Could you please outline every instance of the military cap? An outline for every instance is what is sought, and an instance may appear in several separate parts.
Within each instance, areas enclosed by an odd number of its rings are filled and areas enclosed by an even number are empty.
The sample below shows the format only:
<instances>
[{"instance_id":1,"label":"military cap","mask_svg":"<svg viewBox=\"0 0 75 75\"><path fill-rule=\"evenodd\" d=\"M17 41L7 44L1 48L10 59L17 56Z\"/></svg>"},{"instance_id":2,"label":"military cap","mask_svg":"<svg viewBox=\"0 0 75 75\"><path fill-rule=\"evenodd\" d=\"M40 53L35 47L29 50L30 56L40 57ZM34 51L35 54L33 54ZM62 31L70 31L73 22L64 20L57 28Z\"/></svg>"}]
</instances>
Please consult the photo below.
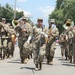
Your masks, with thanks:
<instances>
[{"instance_id":1,"label":"military cap","mask_svg":"<svg viewBox=\"0 0 75 75\"><path fill-rule=\"evenodd\" d=\"M28 18L24 16L22 19L23 20L29 21L28 20Z\"/></svg>"},{"instance_id":2,"label":"military cap","mask_svg":"<svg viewBox=\"0 0 75 75\"><path fill-rule=\"evenodd\" d=\"M51 19L50 22L51 23L55 23L55 19Z\"/></svg>"},{"instance_id":3,"label":"military cap","mask_svg":"<svg viewBox=\"0 0 75 75\"><path fill-rule=\"evenodd\" d=\"M6 19L4 18L2 18L2 21L6 21Z\"/></svg>"},{"instance_id":4,"label":"military cap","mask_svg":"<svg viewBox=\"0 0 75 75\"><path fill-rule=\"evenodd\" d=\"M37 21L43 21L43 19L42 18L38 18Z\"/></svg>"}]
</instances>

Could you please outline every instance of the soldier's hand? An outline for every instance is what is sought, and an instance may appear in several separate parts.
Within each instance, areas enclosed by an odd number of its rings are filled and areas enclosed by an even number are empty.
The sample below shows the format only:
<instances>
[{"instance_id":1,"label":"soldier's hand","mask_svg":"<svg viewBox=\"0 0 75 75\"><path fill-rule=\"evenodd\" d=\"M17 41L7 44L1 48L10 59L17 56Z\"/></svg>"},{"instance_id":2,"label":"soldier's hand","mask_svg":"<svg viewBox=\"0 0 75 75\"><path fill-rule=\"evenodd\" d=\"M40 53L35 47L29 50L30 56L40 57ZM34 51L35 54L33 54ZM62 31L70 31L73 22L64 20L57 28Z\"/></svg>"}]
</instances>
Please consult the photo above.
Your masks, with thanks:
<instances>
[{"instance_id":1,"label":"soldier's hand","mask_svg":"<svg viewBox=\"0 0 75 75\"><path fill-rule=\"evenodd\" d=\"M27 32L27 30L26 29L22 29L22 32Z\"/></svg>"},{"instance_id":2,"label":"soldier's hand","mask_svg":"<svg viewBox=\"0 0 75 75\"><path fill-rule=\"evenodd\" d=\"M29 44L31 42L27 40L26 43Z\"/></svg>"}]
</instances>

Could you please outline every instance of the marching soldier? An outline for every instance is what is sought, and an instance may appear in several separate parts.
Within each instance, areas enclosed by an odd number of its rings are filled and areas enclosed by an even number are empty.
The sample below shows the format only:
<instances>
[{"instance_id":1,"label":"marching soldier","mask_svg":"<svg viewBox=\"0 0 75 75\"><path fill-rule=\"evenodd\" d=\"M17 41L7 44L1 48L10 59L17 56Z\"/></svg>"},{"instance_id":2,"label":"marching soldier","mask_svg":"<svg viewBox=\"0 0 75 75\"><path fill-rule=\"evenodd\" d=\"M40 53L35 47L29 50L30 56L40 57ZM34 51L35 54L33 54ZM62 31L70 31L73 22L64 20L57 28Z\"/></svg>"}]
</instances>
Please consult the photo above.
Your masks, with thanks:
<instances>
[{"instance_id":1,"label":"marching soldier","mask_svg":"<svg viewBox=\"0 0 75 75\"><path fill-rule=\"evenodd\" d=\"M52 19L51 18L49 26L48 37L46 47L46 51L47 63L48 64L52 65L53 64L53 60L55 51L55 45L56 47L55 43L56 37L57 37L59 36L59 32L57 28L56 29L55 21L56 20Z\"/></svg>"},{"instance_id":2,"label":"marching soldier","mask_svg":"<svg viewBox=\"0 0 75 75\"><path fill-rule=\"evenodd\" d=\"M0 30L1 34L1 46L2 44L1 53L1 59L4 59L6 55L7 51L7 33L2 26ZM5 24L6 24L6 19L4 18L2 18L2 23Z\"/></svg>"},{"instance_id":3,"label":"marching soldier","mask_svg":"<svg viewBox=\"0 0 75 75\"><path fill-rule=\"evenodd\" d=\"M66 42L65 44L66 40L66 34L65 33L61 33L59 39L61 48L61 52L62 58L63 60L65 53L65 48Z\"/></svg>"},{"instance_id":4,"label":"marching soldier","mask_svg":"<svg viewBox=\"0 0 75 75\"><path fill-rule=\"evenodd\" d=\"M2 56L1 54L2 57L0 58L4 59L7 54L8 44L8 33L13 34L15 34L15 32L12 28L11 30L10 28L6 23L6 19L4 18L2 18L2 22L0 22L0 28L1 38L2 50Z\"/></svg>"},{"instance_id":5,"label":"marching soldier","mask_svg":"<svg viewBox=\"0 0 75 75\"><path fill-rule=\"evenodd\" d=\"M74 35L72 30L74 25L71 19L68 19L64 25L63 24L65 35L66 33L66 39L65 44L66 42L65 48L66 46L65 51L65 53L66 61L68 56L70 60L70 63L72 63L73 50L73 39Z\"/></svg>"},{"instance_id":6,"label":"marching soldier","mask_svg":"<svg viewBox=\"0 0 75 75\"><path fill-rule=\"evenodd\" d=\"M46 48L45 41L45 37L47 37L46 33L45 35L46 30L44 25L43 24L43 19L42 18L38 18L37 23L33 28L33 52L34 58L35 70L37 71L42 69L42 64L43 58L45 51L45 46Z\"/></svg>"},{"instance_id":7,"label":"marching soldier","mask_svg":"<svg viewBox=\"0 0 75 75\"><path fill-rule=\"evenodd\" d=\"M75 65L75 27L74 25L73 31L74 35L73 40L73 62Z\"/></svg>"},{"instance_id":8,"label":"marching soldier","mask_svg":"<svg viewBox=\"0 0 75 75\"><path fill-rule=\"evenodd\" d=\"M8 33L8 45L7 54L7 58L11 57L9 56L13 57L15 47L14 47L16 36L17 35ZM9 29L13 29L13 26L9 25L11 24L9 23L6 24L11 28ZM15 30L14 29L14 31L15 31Z\"/></svg>"},{"instance_id":9,"label":"marching soldier","mask_svg":"<svg viewBox=\"0 0 75 75\"><path fill-rule=\"evenodd\" d=\"M19 22L17 27L15 27L16 32L20 33L19 34L18 39L18 44L20 51L21 64L22 63L28 64L27 63L28 58L29 54L29 51L28 53L26 48L28 47L28 46L30 42L32 34L32 27L28 22L27 18L25 17L23 17Z\"/></svg>"}]
</instances>

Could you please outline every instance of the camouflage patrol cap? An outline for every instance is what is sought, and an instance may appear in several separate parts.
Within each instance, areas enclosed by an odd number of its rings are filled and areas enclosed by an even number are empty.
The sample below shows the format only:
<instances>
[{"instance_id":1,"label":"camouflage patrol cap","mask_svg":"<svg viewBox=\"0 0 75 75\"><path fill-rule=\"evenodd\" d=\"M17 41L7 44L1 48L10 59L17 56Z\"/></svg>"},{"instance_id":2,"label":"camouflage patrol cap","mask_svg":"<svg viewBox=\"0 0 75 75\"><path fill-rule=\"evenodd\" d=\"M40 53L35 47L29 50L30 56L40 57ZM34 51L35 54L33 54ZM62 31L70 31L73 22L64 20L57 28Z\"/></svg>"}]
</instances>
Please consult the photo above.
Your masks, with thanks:
<instances>
[{"instance_id":1,"label":"camouflage patrol cap","mask_svg":"<svg viewBox=\"0 0 75 75\"><path fill-rule=\"evenodd\" d=\"M29 21L28 20L28 18L24 16L22 19L23 20Z\"/></svg>"},{"instance_id":2,"label":"camouflage patrol cap","mask_svg":"<svg viewBox=\"0 0 75 75\"><path fill-rule=\"evenodd\" d=\"M6 21L6 19L4 18L2 18L2 21Z\"/></svg>"},{"instance_id":3,"label":"camouflage patrol cap","mask_svg":"<svg viewBox=\"0 0 75 75\"><path fill-rule=\"evenodd\" d=\"M55 19L51 19L50 22L51 23L55 23Z\"/></svg>"},{"instance_id":4,"label":"camouflage patrol cap","mask_svg":"<svg viewBox=\"0 0 75 75\"><path fill-rule=\"evenodd\" d=\"M38 18L37 21L43 21L43 19L42 18Z\"/></svg>"}]
</instances>

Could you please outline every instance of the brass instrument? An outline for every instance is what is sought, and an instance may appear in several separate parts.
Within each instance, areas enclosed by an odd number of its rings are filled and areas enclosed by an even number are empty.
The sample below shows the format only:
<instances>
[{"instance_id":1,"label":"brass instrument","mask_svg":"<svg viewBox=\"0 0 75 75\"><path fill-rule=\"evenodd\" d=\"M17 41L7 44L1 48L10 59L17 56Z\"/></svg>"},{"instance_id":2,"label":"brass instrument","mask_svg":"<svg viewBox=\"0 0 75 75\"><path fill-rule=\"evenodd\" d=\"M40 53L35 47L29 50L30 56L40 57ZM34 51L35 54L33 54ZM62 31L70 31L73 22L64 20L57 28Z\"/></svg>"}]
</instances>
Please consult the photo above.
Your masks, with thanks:
<instances>
[{"instance_id":1,"label":"brass instrument","mask_svg":"<svg viewBox=\"0 0 75 75\"><path fill-rule=\"evenodd\" d=\"M69 30L69 28L74 26L74 22L70 19L69 18L63 26L63 28L67 30L68 28Z\"/></svg>"},{"instance_id":2,"label":"brass instrument","mask_svg":"<svg viewBox=\"0 0 75 75\"><path fill-rule=\"evenodd\" d=\"M22 19L26 18L24 19L28 18L24 16L20 18L21 19L15 20L13 18L12 23L13 27L16 28L18 24L19 25L23 25L23 23Z\"/></svg>"},{"instance_id":3,"label":"brass instrument","mask_svg":"<svg viewBox=\"0 0 75 75\"><path fill-rule=\"evenodd\" d=\"M15 43L15 39L16 37L13 33L13 36L10 32L11 36L11 38L14 45ZM5 25L8 25L6 24L2 24L4 23L0 22L0 25L4 28ZM6 31L5 28L4 30ZM8 32L8 31L7 30L7 32Z\"/></svg>"}]
</instances>

